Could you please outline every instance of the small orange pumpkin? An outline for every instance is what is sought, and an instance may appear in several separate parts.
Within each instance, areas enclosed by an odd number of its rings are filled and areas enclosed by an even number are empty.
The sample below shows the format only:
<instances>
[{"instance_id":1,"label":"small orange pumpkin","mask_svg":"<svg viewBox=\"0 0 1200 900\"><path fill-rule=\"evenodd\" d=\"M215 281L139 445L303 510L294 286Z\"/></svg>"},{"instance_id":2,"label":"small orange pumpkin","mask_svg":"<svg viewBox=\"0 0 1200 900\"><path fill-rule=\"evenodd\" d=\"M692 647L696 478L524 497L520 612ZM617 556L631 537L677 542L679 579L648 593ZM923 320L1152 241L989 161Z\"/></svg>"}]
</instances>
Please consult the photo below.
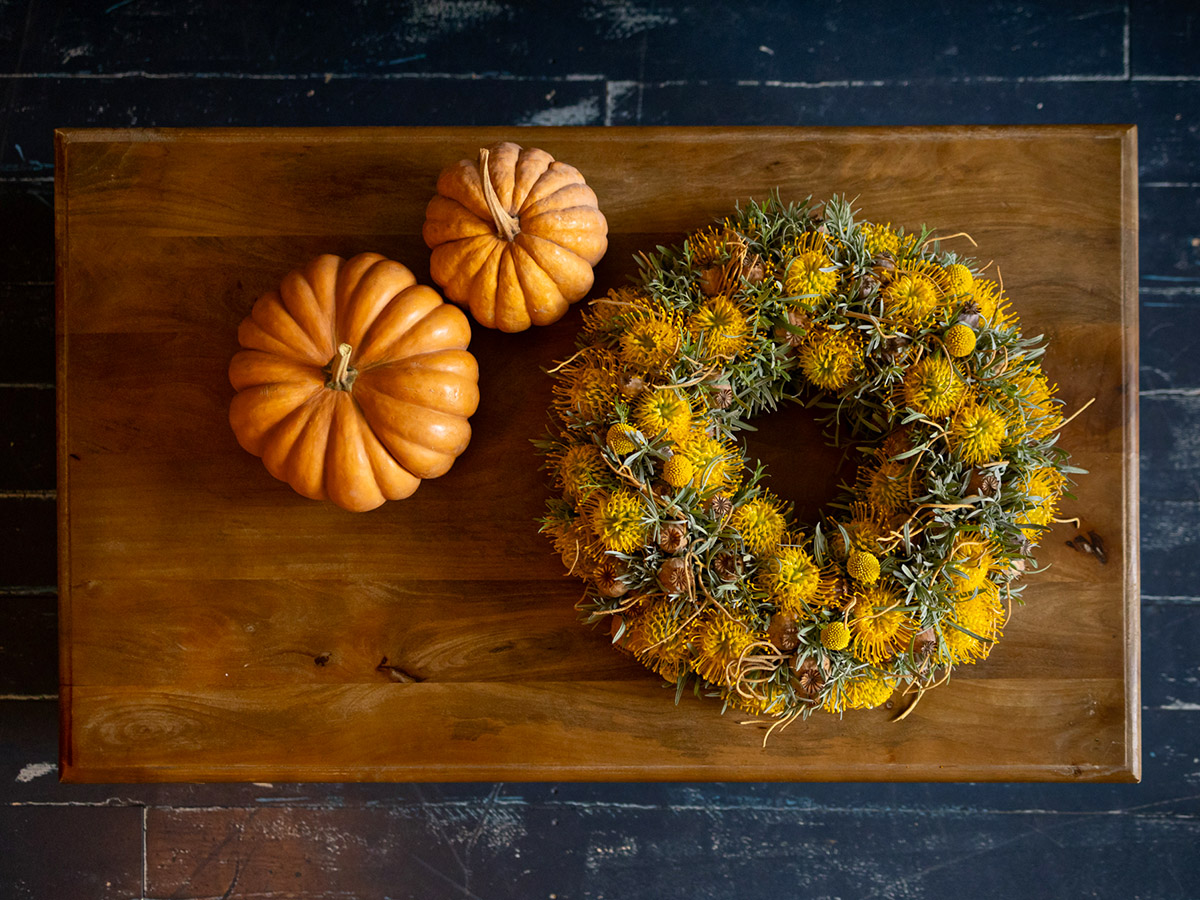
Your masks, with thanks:
<instances>
[{"instance_id":1,"label":"small orange pumpkin","mask_svg":"<svg viewBox=\"0 0 1200 900\"><path fill-rule=\"evenodd\" d=\"M536 148L526 149L507 141L479 151L478 165L464 159L446 168L439 177L436 196L429 202L422 236L432 251L430 264L432 277L444 290L447 298L469 308L473 317L484 326L512 333L561 319L569 305L584 297L593 286L593 267L607 251L607 221L598 208L596 196L577 169Z\"/></svg>"},{"instance_id":2,"label":"small orange pumpkin","mask_svg":"<svg viewBox=\"0 0 1200 900\"><path fill-rule=\"evenodd\" d=\"M279 289L262 295L237 330L241 349L230 362L229 378L236 391L228 417L241 447L262 459L269 472L307 498L330 500L349 511L364 511L413 494L422 479L442 476L469 444L471 432L468 417L475 412L479 401L477 360L468 352L470 325L464 313L447 303L430 287L419 285L408 268L377 254L363 253L348 260L325 254L284 278Z\"/></svg>"}]
</instances>

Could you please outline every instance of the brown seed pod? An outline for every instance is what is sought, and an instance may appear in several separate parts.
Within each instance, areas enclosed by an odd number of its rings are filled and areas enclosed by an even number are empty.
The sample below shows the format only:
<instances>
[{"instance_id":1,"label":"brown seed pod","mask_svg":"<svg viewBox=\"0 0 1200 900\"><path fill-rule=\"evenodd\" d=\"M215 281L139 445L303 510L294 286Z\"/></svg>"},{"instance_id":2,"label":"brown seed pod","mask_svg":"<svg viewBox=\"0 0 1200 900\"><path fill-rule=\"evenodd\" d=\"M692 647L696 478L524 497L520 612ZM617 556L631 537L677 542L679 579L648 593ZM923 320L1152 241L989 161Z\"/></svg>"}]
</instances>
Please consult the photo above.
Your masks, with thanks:
<instances>
[{"instance_id":1,"label":"brown seed pod","mask_svg":"<svg viewBox=\"0 0 1200 900\"><path fill-rule=\"evenodd\" d=\"M967 489L967 496L977 496L992 497L998 494L1001 484L1000 479L990 471L977 469L972 472Z\"/></svg>"},{"instance_id":2,"label":"brown seed pod","mask_svg":"<svg viewBox=\"0 0 1200 900\"><path fill-rule=\"evenodd\" d=\"M814 699L824 685L825 679L817 665L810 658L806 658L802 663L798 656L793 662L793 669L796 676L794 680L795 688L799 695L810 700Z\"/></svg>"},{"instance_id":3,"label":"brown seed pod","mask_svg":"<svg viewBox=\"0 0 1200 900\"><path fill-rule=\"evenodd\" d=\"M672 594L683 594L689 592L692 584L692 565L686 558L672 557L664 562L659 571L659 582L666 592Z\"/></svg>"},{"instance_id":4,"label":"brown seed pod","mask_svg":"<svg viewBox=\"0 0 1200 900\"><path fill-rule=\"evenodd\" d=\"M761 283L765 276L765 267L759 255L755 253L743 266L742 276L749 284L754 285Z\"/></svg>"},{"instance_id":5,"label":"brown seed pod","mask_svg":"<svg viewBox=\"0 0 1200 900\"><path fill-rule=\"evenodd\" d=\"M768 640L781 652L789 652L794 650L799 646L798 627L795 617L787 613L779 612L771 616L768 626Z\"/></svg>"},{"instance_id":6,"label":"brown seed pod","mask_svg":"<svg viewBox=\"0 0 1200 900\"><path fill-rule=\"evenodd\" d=\"M726 517L732 512L733 506L731 499L727 495L721 494L717 494L703 503L704 506L711 516L718 519Z\"/></svg>"},{"instance_id":7,"label":"brown seed pod","mask_svg":"<svg viewBox=\"0 0 1200 900\"><path fill-rule=\"evenodd\" d=\"M723 581L728 582L734 581L738 578L740 571L740 565L736 556L730 553L720 553L714 559L712 565L713 570Z\"/></svg>"},{"instance_id":8,"label":"brown seed pod","mask_svg":"<svg viewBox=\"0 0 1200 900\"><path fill-rule=\"evenodd\" d=\"M976 331L979 327L981 322L981 308L977 302L973 299L965 302L959 312L956 319L956 323L964 324Z\"/></svg>"},{"instance_id":9,"label":"brown seed pod","mask_svg":"<svg viewBox=\"0 0 1200 900\"><path fill-rule=\"evenodd\" d=\"M670 523L661 529L658 538L658 546L665 553L674 554L687 545L688 535L686 525L679 523Z\"/></svg>"},{"instance_id":10,"label":"brown seed pod","mask_svg":"<svg viewBox=\"0 0 1200 900\"><path fill-rule=\"evenodd\" d=\"M604 596L610 598L618 598L623 596L629 591L630 587L621 580L621 576L625 573L626 567L622 561L607 556L596 568L593 576L599 592Z\"/></svg>"},{"instance_id":11,"label":"brown seed pod","mask_svg":"<svg viewBox=\"0 0 1200 900\"><path fill-rule=\"evenodd\" d=\"M713 407L719 409L727 409L734 403L734 395L732 390L729 386L723 385L717 388L713 393L711 397L711 402Z\"/></svg>"},{"instance_id":12,"label":"brown seed pod","mask_svg":"<svg viewBox=\"0 0 1200 900\"><path fill-rule=\"evenodd\" d=\"M701 292L706 296L715 296L721 293L724 285L724 271L722 267L714 266L705 269L701 271L697 279Z\"/></svg>"}]
</instances>

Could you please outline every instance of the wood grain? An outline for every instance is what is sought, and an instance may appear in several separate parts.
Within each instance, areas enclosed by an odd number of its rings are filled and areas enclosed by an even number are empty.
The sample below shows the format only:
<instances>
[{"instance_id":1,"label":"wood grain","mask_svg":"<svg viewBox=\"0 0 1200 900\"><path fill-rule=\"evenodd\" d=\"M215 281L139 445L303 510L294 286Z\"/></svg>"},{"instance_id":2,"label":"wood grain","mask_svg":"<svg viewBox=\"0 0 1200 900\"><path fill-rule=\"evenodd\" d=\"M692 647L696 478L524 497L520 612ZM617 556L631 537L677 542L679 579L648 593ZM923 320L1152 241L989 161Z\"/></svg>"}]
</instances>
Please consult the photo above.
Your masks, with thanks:
<instances>
[{"instance_id":1,"label":"wood grain","mask_svg":"<svg viewBox=\"0 0 1200 900\"><path fill-rule=\"evenodd\" d=\"M1029 129L385 129L60 132L57 169L62 767L68 780L404 780L551 779L877 780L1136 779L1140 770L1137 635L1136 155L1132 128L1115 127ZM418 230L439 168L500 137L542 147L584 171L610 221L612 248L597 270L597 291L632 275L631 253L672 239L779 185L785 198L848 192L871 218L970 233L997 263L1029 331L1052 337L1048 367L1070 409L1097 399L1063 434L1087 475L1068 511L1103 534L1111 554L1107 567L1061 546L1071 530L1048 537L1042 559L1055 567L1034 579L992 659L927 698L905 723L891 725L883 712L800 722L761 748L762 731L691 697L675 707L670 692L573 619L577 592L533 524L546 495L530 440L542 430L550 389L541 368L569 352L579 313L551 327L511 337L474 329L483 393L472 445L446 477L423 485L412 499L357 516L298 497L238 448L225 420L236 325L258 294L317 251L380 250L428 274ZM799 503L819 504L829 488L816 468L785 485ZM385 656L421 681L397 684L377 664Z\"/></svg>"}]
</instances>

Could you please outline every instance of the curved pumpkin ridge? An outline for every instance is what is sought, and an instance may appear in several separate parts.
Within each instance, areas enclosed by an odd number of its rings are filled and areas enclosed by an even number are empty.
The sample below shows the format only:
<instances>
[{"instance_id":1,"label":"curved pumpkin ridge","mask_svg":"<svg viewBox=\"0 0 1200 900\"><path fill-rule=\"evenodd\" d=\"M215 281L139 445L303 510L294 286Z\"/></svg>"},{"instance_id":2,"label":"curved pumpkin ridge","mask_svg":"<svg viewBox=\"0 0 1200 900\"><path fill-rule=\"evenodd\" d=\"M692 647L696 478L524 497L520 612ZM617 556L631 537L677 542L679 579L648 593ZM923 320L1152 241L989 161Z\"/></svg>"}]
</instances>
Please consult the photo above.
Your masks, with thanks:
<instances>
[{"instance_id":1,"label":"curved pumpkin ridge","mask_svg":"<svg viewBox=\"0 0 1200 900\"><path fill-rule=\"evenodd\" d=\"M468 445L471 432L469 423L460 416L440 413L420 405L392 399L382 392L367 390L358 393L356 397L376 436L402 466L421 479L437 477L449 469L454 460Z\"/></svg>"},{"instance_id":2,"label":"curved pumpkin ridge","mask_svg":"<svg viewBox=\"0 0 1200 900\"><path fill-rule=\"evenodd\" d=\"M441 414L466 419L477 410L479 399L477 380L477 367L472 357L464 351L439 351L377 368L368 376L361 390L384 396L391 400L425 408Z\"/></svg>"},{"instance_id":3,"label":"curved pumpkin ridge","mask_svg":"<svg viewBox=\"0 0 1200 900\"><path fill-rule=\"evenodd\" d=\"M458 202L480 220L491 223L492 218L487 206L479 176L477 163L466 160L461 160L445 168L439 176L436 188L437 193ZM495 236L494 228L489 232Z\"/></svg>"},{"instance_id":4,"label":"curved pumpkin ridge","mask_svg":"<svg viewBox=\"0 0 1200 900\"><path fill-rule=\"evenodd\" d=\"M438 245L468 238L483 236L496 237L495 223L490 217L485 221L457 201L437 194L429 203L426 210L426 220L423 226L422 235L427 247L432 248Z\"/></svg>"},{"instance_id":5,"label":"curved pumpkin ridge","mask_svg":"<svg viewBox=\"0 0 1200 900\"><path fill-rule=\"evenodd\" d=\"M238 442L247 452L260 457L264 456L264 445L271 437L274 430L285 419L307 403L324 388L322 383L284 382L258 384L244 390L240 389L231 402L229 414L229 421Z\"/></svg>"},{"instance_id":6,"label":"curved pumpkin ridge","mask_svg":"<svg viewBox=\"0 0 1200 900\"><path fill-rule=\"evenodd\" d=\"M262 458L265 466L273 476L288 483L300 494L311 499L327 499L323 484L322 464L328 435L332 404L328 391L322 390L315 393L304 403L294 409L267 433Z\"/></svg>"},{"instance_id":7,"label":"curved pumpkin ridge","mask_svg":"<svg viewBox=\"0 0 1200 900\"><path fill-rule=\"evenodd\" d=\"M429 348L464 350L469 344L471 336L469 323L464 313L456 307L444 303L437 297L437 305L403 330L387 328L387 333L399 335L372 357L376 362L363 364L359 367L360 377L378 367L412 356L427 353Z\"/></svg>"},{"instance_id":8,"label":"curved pumpkin ridge","mask_svg":"<svg viewBox=\"0 0 1200 900\"><path fill-rule=\"evenodd\" d=\"M357 367L360 373L376 364L378 360L394 359L398 356L392 349L405 339L416 326L438 308L448 308L458 312L455 308L446 306L435 291L425 285L415 284L397 294L370 325L356 347Z\"/></svg>"},{"instance_id":9,"label":"curved pumpkin ridge","mask_svg":"<svg viewBox=\"0 0 1200 900\"><path fill-rule=\"evenodd\" d=\"M542 269L519 242L514 242L511 248L511 254L515 267L516 274L527 300L526 305L531 321L536 325L546 325L560 318L569 304L559 289L557 284L546 271Z\"/></svg>"},{"instance_id":10,"label":"curved pumpkin ridge","mask_svg":"<svg viewBox=\"0 0 1200 900\"><path fill-rule=\"evenodd\" d=\"M549 211L523 221L523 231L556 243L570 250L593 266L604 256L608 246L606 220L597 209L581 206Z\"/></svg>"},{"instance_id":11,"label":"curved pumpkin ridge","mask_svg":"<svg viewBox=\"0 0 1200 900\"><path fill-rule=\"evenodd\" d=\"M324 461L324 489L331 500L339 506L357 512L373 509L385 502L386 498L379 488L363 438L364 422L352 398L343 392L346 396L334 398L329 439L327 443Z\"/></svg>"},{"instance_id":12,"label":"curved pumpkin ridge","mask_svg":"<svg viewBox=\"0 0 1200 900\"><path fill-rule=\"evenodd\" d=\"M523 233L517 236L516 240L529 254L533 261L553 279L562 295L570 303L580 300L591 289L594 279L592 268L587 261L567 248L535 235Z\"/></svg>"},{"instance_id":13,"label":"curved pumpkin ridge","mask_svg":"<svg viewBox=\"0 0 1200 900\"><path fill-rule=\"evenodd\" d=\"M537 203L547 197L568 186L586 183L584 177L575 167L555 160L529 191L522 205L523 209Z\"/></svg>"},{"instance_id":14,"label":"curved pumpkin ridge","mask_svg":"<svg viewBox=\"0 0 1200 900\"><path fill-rule=\"evenodd\" d=\"M248 348L278 353L282 356L321 365L326 362L317 346L286 309L278 293L272 290L259 298L252 307L251 314L239 325L239 340Z\"/></svg>"},{"instance_id":15,"label":"curved pumpkin ridge","mask_svg":"<svg viewBox=\"0 0 1200 900\"><path fill-rule=\"evenodd\" d=\"M303 270L303 275L310 285L323 317L332 324L335 316L337 283L339 274L345 261L339 256L332 254L322 254L308 263Z\"/></svg>"},{"instance_id":16,"label":"curved pumpkin ridge","mask_svg":"<svg viewBox=\"0 0 1200 900\"><path fill-rule=\"evenodd\" d=\"M597 208L598 201L593 190L585 184L578 183L566 185L554 192L526 205L521 212L522 217L534 218L545 213L578 206Z\"/></svg>"},{"instance_id":17,"label":"curved pumpkin ridge","mask_svg":"<svg viewBox=\"0 0 1200 900\"><path fill-rule=\"evenodd\" d=\"M500 260L505 254L506 241L494 238L491 242L491 250L481 263L465 295L473 317L486 327L496 327L496 311L500 304L494 300Z\"/></svg>"},{"instance_id":18,"label":"curved pumpkin ridge","mask_svg":"<svg viewBox=\"0 0 1200 900\"><path fill-rule=\"evenodd\" d=\"M421 479L403 467L381 442L369 423L356 405L360 422L360 436L371 467L372 474L380 491L387 500L395 500L404 499L412 495L420 485Z\"/></svg>"},{"instance_id":19,"label":"curved pumpkin ridge","mask_svg":"<svg viewBox=\"0 0 1200 900\"><path fill-rule=\"evenodd\" d=\"M495 325L503 332L517 332L525 330L531 326L531 319L527 306L527 301L516 272L512 252L513 248L511 244L506 244L497 264L495 296Z\"/></svg>"},{"instance_id":20,"label":"curved pumpkin ridge","mask_svg":"<svg viewBox=\"0 0 1200 900\"><path fill-rule=\"evenodd\" d=\"M554 161L553 157L547 152L537 148L528 148L522 150L518 158L513 176L513 186L510 211L515 214L525 203L530 191Z\"/></svg>"},{"instance_id":21,"label":"curved pumpkin ridge","mask_svg":"<svg viewBox=\"0 0 1200 900\"><path fill-rule=\"evenodd\" d=\"M316 353L325 356L327 361L335 352L332 318L325 306L318 298L313 287L302 272L292 270L282 279L279 292L282 304L303 332L308 335Z\"/></svg>"},{"instance_id":22,"label":"curved pumpkin ridge","mask_svg":"<svg viewBox=\"0 0 1200 900\"><path fill-rule=\"evenodd\" d=\"M349 296L342 294L344 299L339 309L337 328L338 341L350 344L356 351L355 356L367 330L384 309L401 293L416 284L416 279L408 268L394 261L382 259L372 265L353 286Z\"/></svg>"},{"instance_id":23,"label":"curved pumpkin ridge","mask_svg":"<svg viewBox=\"0 0 1200 900\"><path fill-rule=\"evenodd\" d=\"M492 145L489 149L489 162L487 168L493 187L502 206L510 213L515 214L517 208L513 205L514 183L514 176L522 150L520 146L512 142L503 141ZM488 218L492 218L489 212Z\"/></svg>"},{"instance_id":24,"label":"curved pumpkin ridge","mask_svg":"<svg viewBox=\"0 0 1200 900\"><path fill-rule=\"evenodd\" d=\"M273 353L256 350L239 350L231 360L228 373L231 384L235 390L240 391L253 386L292 382L309 385L315 389L324 385L326 377L322 371L310 363L284 358Z\"/></svg>"},{"instance_id":25,"label":"curved pumpkin ridge","mask_svg":"<svg viewBox=\"0 0 1200 900\"><path fill-rule=\"evenodd\" d=\"M483 267L488 257L500 250L498 239L492 234L482 237L465 239L451 244L444 244L433 249L430 258L431 275L437 283L441 285L446 297L454 302L465 305L469 303L471 289L479 270Z\"/></svg>"}]
</instances>

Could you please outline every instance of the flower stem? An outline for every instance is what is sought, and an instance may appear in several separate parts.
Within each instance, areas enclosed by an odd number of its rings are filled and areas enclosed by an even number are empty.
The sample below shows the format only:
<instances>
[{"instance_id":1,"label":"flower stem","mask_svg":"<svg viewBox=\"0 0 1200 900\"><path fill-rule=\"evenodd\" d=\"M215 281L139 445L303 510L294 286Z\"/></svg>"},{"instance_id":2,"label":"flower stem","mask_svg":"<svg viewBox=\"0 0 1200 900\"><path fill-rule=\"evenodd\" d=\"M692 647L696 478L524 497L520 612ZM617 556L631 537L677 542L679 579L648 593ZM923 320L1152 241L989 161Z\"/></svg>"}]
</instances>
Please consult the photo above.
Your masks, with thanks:
<instances>
[{"instance_id":1,"label":"flower stem","mask_svg":"<svg viewBox=\"0 0 1200 900\"><path fill-rule=\"evenodd\" d=\"M502 205L494 188L488 167L490 155L489 149L484 148L479 150L479 173L484 195L485 202L493 218L497 231L498 236L510 242L520 233L519 220L516 216L511 215Z\"/></svg>"}]
</instances>

